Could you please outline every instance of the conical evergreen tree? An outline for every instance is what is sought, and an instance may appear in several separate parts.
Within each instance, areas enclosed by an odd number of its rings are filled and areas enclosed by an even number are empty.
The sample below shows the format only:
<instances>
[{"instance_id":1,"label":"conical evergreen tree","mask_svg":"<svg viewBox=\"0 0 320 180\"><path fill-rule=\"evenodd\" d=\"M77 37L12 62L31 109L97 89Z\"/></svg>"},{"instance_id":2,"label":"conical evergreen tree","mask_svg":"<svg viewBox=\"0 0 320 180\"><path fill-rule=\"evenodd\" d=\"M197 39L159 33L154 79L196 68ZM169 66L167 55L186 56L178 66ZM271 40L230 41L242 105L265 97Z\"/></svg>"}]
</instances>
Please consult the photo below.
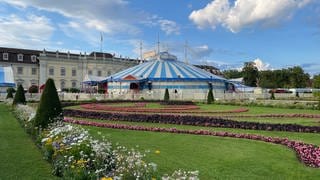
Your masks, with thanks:
<instances>
[{"instance_id":1,"label":"conical evergreen tree","mask_svg":"<svg viewBox=\"0 0 320 180\"><path fill-rule=\"evenodd\" d=\"M13 98L13 94L15 90L12 88L8 88L7 90L7 94L6 99Z\"/></svg>"},{"instance_id":2,"label":"conical evergreen tree","mask_svg":"<svg viewBox=\"0 0 320 180\"><path fill-rule=\"evenodd\" d=\"M166 87L164 97L164 101L169 101L170 98L168 89Z\"/></svg>"},{"instance_id":3,"label":"conical evergreen tree","mask_svg":"<svg viewBox=\"0 0 320 180\"><path fill-rule=\"evenodd\" d=\"M214 102L214 98L213 93L211 88L208 93L207 100L207 104L212 104Z\"/></svg>"},{"instance_id":4,"label":"conical evergreen tree","mask_svg":"<svg viewBox=\"0 0 320 180\"><path fill-rule=\"evenodd\" d=\"M18 87L17 91L14 97L13 104L13 105L20 104L26 104L26 100L23 86L20 84Z\"/></svg>"},{"instance_id":5,"label":"conical evergreen tree","mask_svg":"<svg viewBox=\"0 0 320 180\"><path fill-rule=\"evenodd\" d=\"M35 118L33 123L34 127L43 128L49 127L48 126L48 124L52 123L62 118L62 110L61 105L55 85L53 80L49 78L46 83L43 92L41 96L40 102L38 106Z\"/></svg>"}]
</instances>

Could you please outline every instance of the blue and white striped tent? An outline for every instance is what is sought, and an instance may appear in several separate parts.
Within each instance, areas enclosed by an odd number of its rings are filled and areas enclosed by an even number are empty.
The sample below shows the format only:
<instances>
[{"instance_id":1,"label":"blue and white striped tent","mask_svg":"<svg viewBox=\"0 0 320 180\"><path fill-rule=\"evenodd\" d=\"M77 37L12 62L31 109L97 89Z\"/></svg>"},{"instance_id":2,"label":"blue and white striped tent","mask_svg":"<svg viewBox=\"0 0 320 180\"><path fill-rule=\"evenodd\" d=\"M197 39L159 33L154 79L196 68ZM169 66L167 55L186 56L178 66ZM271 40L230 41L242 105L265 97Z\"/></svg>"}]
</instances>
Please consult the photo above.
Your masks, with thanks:
<instances>
[{"instance_id":1,"label":"blue and white striped tent","mask_svg":"<svg viewBox=\"0 0 320 180\"><path fill-rule=\"evenodd\" d=\"M167 88L176 100L186 100L205 99L210 89L212 89L215 95L224 93L227 89L228 85L228 80L210 73L204 70L177 60L176 57L166 52L162 52L157 55L153 59L141 64L119 72L112 75L103 80L102 83L107 84L107 85L103 87L107 87L106 92L111 94L113 98L131 98L136 97L152 99L162 99L166 88Z\"/></svg>"},{"instance_id":2,"label":"blue and white striped tent","mask_svg":"<svg viewBox=\"0 0 320 180\"><path fill-rule=\"evenodd\" d=\"M14 87L15 85L14 81L13 72L11 67L0 67L0 87Z\"/></svg>"},{"instance_id":3,"label":"blue and white striped tent","mask_svg":"<svg viewBox=\"0 0 320 180\"><path fill-rule=\"evenodd\" d=\"M153 82L162 81L202 81L211 82L219 81L224 82L228 80L210 73L206 71L196 67L177 60L176 57L166 52L162 52L155 59L130 68L117 73L112 75L108 77L101 82L113 82L144 81L149 81ZM131 76L130 79L126 77Z\"/></svg>"}]
</instances>

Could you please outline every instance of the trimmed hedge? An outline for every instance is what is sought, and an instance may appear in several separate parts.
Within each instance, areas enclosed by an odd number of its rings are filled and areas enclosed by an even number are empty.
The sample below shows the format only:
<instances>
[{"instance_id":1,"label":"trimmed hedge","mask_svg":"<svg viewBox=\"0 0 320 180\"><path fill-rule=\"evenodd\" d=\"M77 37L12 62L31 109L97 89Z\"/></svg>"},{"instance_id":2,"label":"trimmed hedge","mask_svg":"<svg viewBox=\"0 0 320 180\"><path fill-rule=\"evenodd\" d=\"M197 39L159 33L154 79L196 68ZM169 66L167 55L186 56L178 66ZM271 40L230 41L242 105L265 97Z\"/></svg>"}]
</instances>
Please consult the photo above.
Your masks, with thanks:
<instances>
[{"instance_id":1,"label":"trimmed hedge","mask_svg":"<svg viewBox=\"0 0 320 180\"><path fill-rule=\"evenodd\" d=\"M320 126L305 126L294 124L273 124L252 122L238 121L227 119L221 117L203 116L179 115L157 114L139 114L137 113L133 114L129 114L110 112L104 112L86 111L66 109L64 111L64 115L74 117L90 118L104 120L113 120L122 121L141 122L156 123L179 124L184 125L205 126L216 127L229 128L233 128L248 129L257 130L280 131L299 132L316 133L320 133Z\"/></svg>"},{"instance_id":2,"label":"trimmed hedge","mask_svg":"<svg viewBox=\"0 0 320 180\"><path fill-rule=\"evenodd\" d=\"M43 128L47 128L49 124L54 122L58 119L63 117L62 113L62 109L58 95L53 79L49 78L46 83L43 92L41 96L40 102L38 106L35 118L33 124L34 127Z\"/></svg>"},{"instance_id":3,"label":"trimmed hedge","mask_svg":"<svg viewBox=\"0 0 320 180\"><path fill-rule=\"evenodd\" d=\"M18 87L17 92L15 94L13 101L13 105L20 104L26 104L26 100L23 86L20 84Z\"/></svg>"},{"instance_id":4,"label":"trimmed hedge","mask_svg":"<svg viewBox=\"0 0 320 180\"><path fill-rule=\"evenodd\" d=\"M165 89L164 100L166 102L168 102L170 99L168 88Z\"/></svg>"},{"instance_id":5,"label":"trimmed hedge","mask_svg":"<svg viewBox=\"0 0 320 180\"><path fill-rule=\"evenodd\" d=\"M5 91L7 91L7 94L6 99L13 98L14 97L13 94L15 91L15 89L13 88L9 88Z\"/></svg>"}]
</instances>

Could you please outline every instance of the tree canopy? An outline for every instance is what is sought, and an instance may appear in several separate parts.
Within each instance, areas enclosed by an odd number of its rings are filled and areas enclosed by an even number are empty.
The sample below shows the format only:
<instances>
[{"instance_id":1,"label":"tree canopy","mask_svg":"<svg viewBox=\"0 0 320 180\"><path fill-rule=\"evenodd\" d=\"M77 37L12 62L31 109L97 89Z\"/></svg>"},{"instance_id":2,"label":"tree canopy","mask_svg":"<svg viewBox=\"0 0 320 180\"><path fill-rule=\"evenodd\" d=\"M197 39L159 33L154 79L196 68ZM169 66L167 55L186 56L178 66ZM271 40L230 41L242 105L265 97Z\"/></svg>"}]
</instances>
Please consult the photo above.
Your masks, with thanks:
<instances>
[{"instance_id":1,"label":"tree canopy","mask_svg":"<svg viewBox=\"0 0 320 180\"><path fill-rule=\"evenodd\" d=\"M320 88L320 74L316 75L313 77L313 88Z\"/></svg>"},{"instance_id":2,"label":"tree canopy","mask_svg":"<svg viewBox=\"0 0 320 180\"><path fill-rule=\"evenodd\" d=\"M245 62L243 69L242 67L242 72L244 84L248 86L255 87L258 85L259 72L254 62Z\"/></svg>"}]
</instances>

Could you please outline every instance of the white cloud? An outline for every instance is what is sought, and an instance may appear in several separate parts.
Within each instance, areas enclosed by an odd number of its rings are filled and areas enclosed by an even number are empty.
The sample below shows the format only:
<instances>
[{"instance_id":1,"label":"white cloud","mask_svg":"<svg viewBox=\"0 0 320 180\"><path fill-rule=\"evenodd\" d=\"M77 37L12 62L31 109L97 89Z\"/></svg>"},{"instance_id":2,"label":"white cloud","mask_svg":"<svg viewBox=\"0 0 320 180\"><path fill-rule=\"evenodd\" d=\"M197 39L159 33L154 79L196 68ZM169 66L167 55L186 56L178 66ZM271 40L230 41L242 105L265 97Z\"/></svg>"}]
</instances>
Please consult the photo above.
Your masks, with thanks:
<instances>
[{"instance_id":1,"label":"white cloud","mask_svg":"<svg viewBox=\"0 0 320 180\"><path fill-rule=\"evenodd\" d=\"M168 35L172 34L179 35L180 33L180 27L176 22L171 20L165 19L156 15L154 15L147 17L145 20L141 21L141 23L149 27L155 27L159 26L161 30L165 32L167 36Z\"/></svg>"},{"instance_id":2,"label":"white cloud","mask_svg":"<svg viewBox=\"0 0 320 180\"><path fill-rule=\"evenodd\" d=\"M165 32L168 35L172 34L176 34L176 35L180 34L180 29L178 25L177 26L176 22L168 20L160 19L162 20L158 20L158 21L160 25L161 30Z\"/></svg>"},{"instance_id":3,"label":"white cloud","mask_svg":"<svg viewBox=\"0 0 320 180\"><path fill-rule=\"evenodd\" d=\"M31 46L33 47L42 48L50 44L50 39L52 34L55 29L54 28L46 17L42 16L30 15L26 17L20 17L16 15L10 15L6 17L0 17L0 40L1 38L0 45L3 46L14 47L27 48Z\"/></svg>"},{"instance_id":4,"label":"white cloud","mask_svg":"<svg viewBox=\"0 0 320 180\"><path fill-rule=\"evenodd\" d=\"M209 56L213 51L208 45L200 45L202 46L190 47L187 49L191 52L189 54L191 55L192 59L201 59Z\"/></svg>"},{"instance_id":5,"label":"white cloud","mask_svg":"<svg viewBox=\"0 0 320 180\"><path fill-rule=\"evenodd\" d=\"M241 29L258 25L263 26L270 26L281 23L285 20L289 19L293 15L294 11L307 5L315 0L236 0L234 4L229 2L229 0L214 0L202 9L196 10L189 15L189 19L192 21L200 28L210 27L214 29L219 25L227 28L231 31L235 33L240 31Z\"/></svg>"},{"instance_id":6,"label":"white cloud","mask_svg":"<svg viewBox=\"0 0 320 180\"><path fill-rule=\"evenodd\" d=\"M133 23L142 15L138 12L133 12L129 9L127 1L121 0L115 0L109 1L99 0L94 2L96 3L91 3L85 0L71 1L60 1L58 2L54 1L32 0L26 0L22 1L18 0L0 0L12 5L17 6L23 8L29 7L33 7L42 10L58 13L70 19L70 21L76 22L80 25L72 28L86 28L107 33L136 33L138 28Z\"/></svg>"},{"instance_id":7,"label":"white cloud","mask_svg":"<svg viewBox=\"0 0 320 180\"><path fill-rule=\"evenodd\" d=\"M259 58L256 59L252 61L254 62L256 67L257 67L259 71L270 70L270 64L269 63L265 63Z\"/></svg>"}]
</instances>

